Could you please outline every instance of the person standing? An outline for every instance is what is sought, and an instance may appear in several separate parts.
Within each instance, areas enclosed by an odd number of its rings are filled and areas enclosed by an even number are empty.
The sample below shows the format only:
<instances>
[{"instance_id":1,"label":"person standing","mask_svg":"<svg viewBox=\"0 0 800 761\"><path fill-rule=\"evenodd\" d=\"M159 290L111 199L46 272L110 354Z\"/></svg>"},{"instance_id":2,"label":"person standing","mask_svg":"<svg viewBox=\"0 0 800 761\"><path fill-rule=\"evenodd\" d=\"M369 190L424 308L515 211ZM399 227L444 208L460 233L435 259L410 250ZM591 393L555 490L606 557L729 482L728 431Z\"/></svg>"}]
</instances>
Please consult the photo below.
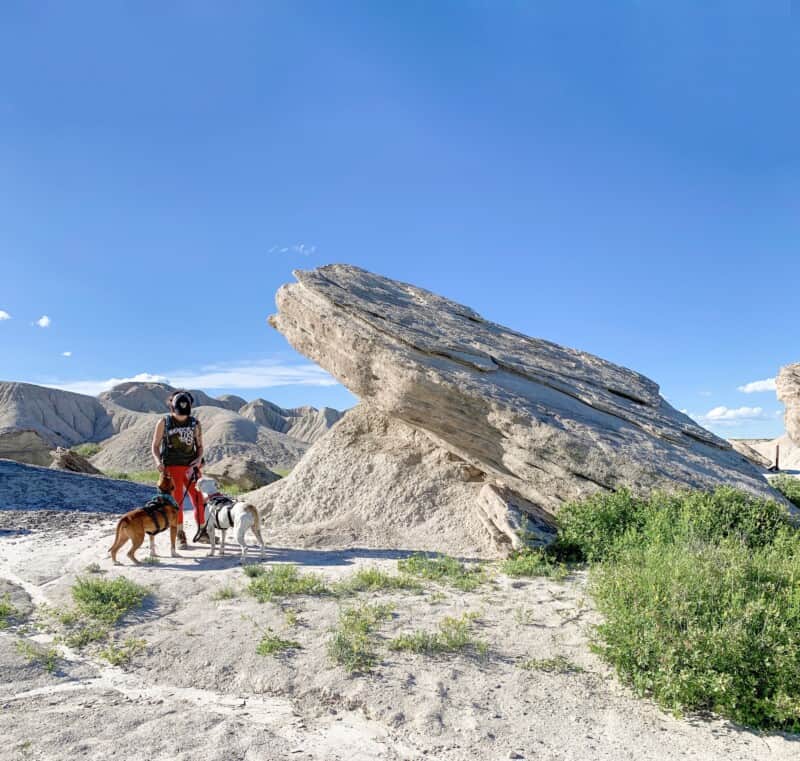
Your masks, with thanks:
<instances>
[{"instance_id":1,"label":"person standing","mask_svg":"<svg viewBox=\"0 0 800 761\"><path fill-rule=\"evenodd\" d=\"M166 471L173 480L173 496L179 508L179 520L178 541L181 549L188 549L186 535L183 526L183 500L187 492L194 507L194 516L198 526L202 526L204 522L204 506L203 497L195 487L197 472L203 457L202 429L198 420L191 414L193 401L192 394L184 390L178 390L171 395L168 401L170 412L158 421L154 433L151 446L152 453L158 472Z\"/></svg>"}]
</instances>

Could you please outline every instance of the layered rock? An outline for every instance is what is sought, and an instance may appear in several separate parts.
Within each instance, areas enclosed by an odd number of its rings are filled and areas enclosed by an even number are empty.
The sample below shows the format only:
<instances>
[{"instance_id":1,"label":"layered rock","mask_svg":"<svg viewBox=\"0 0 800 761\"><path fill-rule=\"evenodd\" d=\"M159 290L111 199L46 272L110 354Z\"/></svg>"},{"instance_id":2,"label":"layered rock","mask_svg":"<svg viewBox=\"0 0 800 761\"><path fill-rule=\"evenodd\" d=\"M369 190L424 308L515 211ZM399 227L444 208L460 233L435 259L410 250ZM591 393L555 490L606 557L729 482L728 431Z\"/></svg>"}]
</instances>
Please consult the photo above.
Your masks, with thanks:
<instances>
[{"instance_id":1,"label":"layered rock","mask_svg":"<svg viewBox=\"0 0 800 761\"><path fill-rule=\"evenodd\" d=\"M800 445L800 363L793 363L781 368L776 378L776 389L777 397L785 405L784 422L786 432L795 444Z\"/></svg>"},{"instance_id":2,"label":"layered rock","mask_svg":"<svg viewBox=\"0 0 800 761\"><path fill-rule=\"evenodd\" d=\"M269 319L297 350L317 362L377 412L426 435L435 444L476 469L504 497L508 510L499 517L494 497L482 501L495 507L476 508L503 537L516 532L514 510L529 515L553 515L563 503L603 490L629 489L641 493L657 488L712 488L726 483L757 495L783 499L767 485L756 467L724 441L669 405L660 395L657 384L642 375L587 353L527 336L487 320L469 308L422 289L345 265L295 272L298 282L281 287L276 298L278 313ZM292 487L293 473L286 482L269 488L286 494Z\"/></svg>"}]
</instances>

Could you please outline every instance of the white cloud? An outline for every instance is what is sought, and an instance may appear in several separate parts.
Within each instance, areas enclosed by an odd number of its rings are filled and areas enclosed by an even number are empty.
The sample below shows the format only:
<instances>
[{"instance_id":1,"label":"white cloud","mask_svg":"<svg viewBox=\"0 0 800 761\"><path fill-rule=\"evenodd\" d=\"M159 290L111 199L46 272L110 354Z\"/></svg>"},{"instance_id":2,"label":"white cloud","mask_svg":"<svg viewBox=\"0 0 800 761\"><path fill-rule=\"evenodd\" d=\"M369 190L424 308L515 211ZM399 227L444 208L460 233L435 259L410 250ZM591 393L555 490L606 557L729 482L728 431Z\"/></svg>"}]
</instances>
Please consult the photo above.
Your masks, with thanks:
<instances>
[{"instance_id":1,"label":"white cloud","mask_svg":"<svg viewBox=\"0 0 800 761\"><path fill-rule=\"evenodd\" d=\"M44 315L37 320L35 324L42 328L46 328L50 326L52 320L46 315Z\"/></svg>"},{"instance_id":2,"label":"white cloud","mask_svg":"<svg viewBox=\"0 0 800 761\"><path fill-rule=\"evenodd\" d=\"M62 351L62 356L66 357L70 357L72 356L72 352L70 351L64 351L63 353Z\"/></svg>"},{"instance_id":3,"label":"white cloud","mask_svg":"<svg viewBox=\"0 0 800 761\"><path fill-rule=\"evenodd\" d=\"M290 253L296 253L305 256L313 255L317 251L317 246L313 244L307 244L301 242L286 246L272 246L267 253L279 253L283 254Z\"/></svg>"},{"instance_id":4,"label":"white cloud","mask_svg":"<svg viewBox=\"0 0 800 761\"><path fill-rule=\"evenodd\" d=\"M737 390L744 393L752 393L774 391L776 390L776 379L774 377L747 383L741 386L737 387Z\"/></svg>"},{"instance_id":5,"label":"white cloud","mask_svg":"<svg viewBox=\"0 0 800 761\"><path fill-rule=\"evenodd\" d=\"M122 383L131 381L168 383L173 386L205 390L228 389L254 389L288 385L325 386L337 385L337 381L325 371L313 364L283 364L277 361L265 360L253 362L246 361L205 366L195 371L178 371L164 375L142 373L129 377L42 383L42 385L85 394L95 395Z\"/></svg>"},{"instance_id":6,"label":"white cloud","mask_svg":"<svg viewBox=\"0 0 800 761\"><path fill-rule=\"evenodd\" d=\"M7 320L11 319L11 315L6 311L4 310L0 310L0 321Z\"/></svg>"},{"instance_id":7,"label":"white cloud","mask_svg":"<svg viewBox=\"0 0 800 761\"><path fill-rule=\"evenodd\" d=\"M762 407L750 407L744 406L736 408L729 408L725 406L717 406L698 418L701 420L710 422L733 421L758 420L763 420L767 418Z\"/></svg>"}]
</instances>

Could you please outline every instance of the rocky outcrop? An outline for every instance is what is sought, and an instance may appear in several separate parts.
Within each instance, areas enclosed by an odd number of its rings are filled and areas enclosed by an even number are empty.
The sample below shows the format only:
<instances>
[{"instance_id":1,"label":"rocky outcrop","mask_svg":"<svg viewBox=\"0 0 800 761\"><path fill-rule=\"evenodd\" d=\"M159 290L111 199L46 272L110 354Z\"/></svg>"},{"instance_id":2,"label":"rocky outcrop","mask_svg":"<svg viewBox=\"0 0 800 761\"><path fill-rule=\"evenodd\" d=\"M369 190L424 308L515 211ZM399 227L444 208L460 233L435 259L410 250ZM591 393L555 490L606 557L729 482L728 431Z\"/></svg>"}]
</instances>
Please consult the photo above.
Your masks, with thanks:
<instances>
[{"instance_id":1,"label":"rocky outcrop","mask_svg":"<svg viewBox=\"0 0 800 761\"><path fill-rule=\"evenodd\" d=\"M239 410L239 414L255 422L291 436L302 441L312 443L325 433L340 419L343 413L336 409L325 407L320 409L310 406L286 409L282 408L275 404L259 398L245 405Z\"/></svg>"},{"instance_id":2,"label":"rocky outcrop","mask_svg":"<svg viewBox=\"0 0 800 761\"><path fill-rule=\"evenodd\" d=\"M98 475L102 475L102 472L92 465L86 458L71 450L60 447L50 453L52 458L50 468L55 469L87 474Z\"/></svg>"},{"instance_id":3,"label":"rocky outcrop","mask_svg":"<svg viewBox=\"0 0 800 761\"><path fill-rule=\"evenodd\" d=\"M225 488L235 486L242 490L254 490L280 480L281 476L270 469L260 461L242 457L225 457L220 460L209 465L205 469L205 474L214 478L221 487Z\"/></svg>"},{"instance_id":4,"label":"rocky outcrop","mask_svg":"<svg viewBox=\"0 0 800 761\"><path fill-rule=\"evenodd\" d=\"M760 469L767 469L772 465L774 458L771 460L761 454L760 452L753 448L749 440L739 439L730 439L728 440L732 447Z\"/></svg>"},{"instance_id":5,"label":"rocky outcrop","mask_svg":"<svg viewBox=\"0 0 800 761\"><path fill-rule=\"evenodd\" d=\"M276 297L278 313L269 320L297 350L317 362L378 413L426 435L430 441L481 472L517 510L553 515L565 501L582 498L598 491L625 488L642 493L657 488L711 488L725 483L761 496L783 499L769 487L757 469L730 445L673 408L660 396L657 384L642 375L587 353L527 336L487 320L469 308L422 289L345 265L332 265L315 270L295 272L298 282L282 286ZM504 535L516 518L509 509L502 519L491 518L497 509L477 509ZM285 495L292 488L293 473L279 486Z\"/></svg>"},{"instance_id":6,"label":"rocky outcrop","mask_svg":"<svg viewBox=\"0 0 800 761\"><path fill-rule=\"evenodd\" d=\"M796 445L800 445L800 363L793 363L781 368L776 378L776 389L777 397L785 405L784 424L787 433Z\"/></svg>"}]
</instances>

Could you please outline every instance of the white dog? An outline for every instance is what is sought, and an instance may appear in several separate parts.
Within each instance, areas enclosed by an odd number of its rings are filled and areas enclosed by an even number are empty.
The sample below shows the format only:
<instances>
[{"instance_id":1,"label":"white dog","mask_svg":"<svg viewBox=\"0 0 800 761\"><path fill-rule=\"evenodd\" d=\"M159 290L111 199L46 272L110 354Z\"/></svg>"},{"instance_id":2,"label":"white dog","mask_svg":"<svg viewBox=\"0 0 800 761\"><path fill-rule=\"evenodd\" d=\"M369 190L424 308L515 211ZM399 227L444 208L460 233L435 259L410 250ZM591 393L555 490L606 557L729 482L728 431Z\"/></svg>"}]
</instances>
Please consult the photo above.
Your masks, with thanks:
<instances>
[{"instance_id":1,"label":"white dog","mask_svg":"<svg viewBox=\"0 0 800 761\"><path fill-rule=\"evenodd\" d=\"M197 540L204 527L207 532L210 542L209 556L215 556L216 529L221 532L220 557L225 555L225 537L227 529L235 529L237 541L241 549L241 562L244 563L246 556L246 548L245 535L248 529L252 530L260 546L260 557L264 556L264 543L260 530L260 517L256 508L249 503L237 501L218 492L216 480L202 476L197 482L196 486L206 501L204 526L198 528Z\"/></svg>"}]
</instances>

